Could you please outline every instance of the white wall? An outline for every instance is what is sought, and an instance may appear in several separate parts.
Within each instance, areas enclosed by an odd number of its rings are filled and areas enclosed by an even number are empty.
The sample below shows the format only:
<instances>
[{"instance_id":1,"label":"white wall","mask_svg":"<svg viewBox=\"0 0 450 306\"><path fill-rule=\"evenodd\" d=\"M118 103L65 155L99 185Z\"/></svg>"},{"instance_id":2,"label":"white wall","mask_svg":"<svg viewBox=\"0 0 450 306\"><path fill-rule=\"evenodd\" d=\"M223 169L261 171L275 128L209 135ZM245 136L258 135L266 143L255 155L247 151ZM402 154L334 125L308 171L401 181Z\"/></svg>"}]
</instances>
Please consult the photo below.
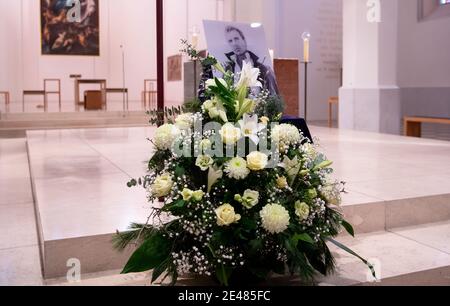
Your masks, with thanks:
<instances>
[{"instance_id":1,"label":"white wall","mask_svg":"<svg viewBox=\"0 0 450 306\"><path fill-rule=\"evenodd\" d=\"M156 0L100 0L100 56L41 56L39 4L39 0L0 0L0 90L9 90L13 101L22 101L21 92L25 89L43 89L43 78L60 78L62 83L62 100L67 101L74 101L73 81L69 78L69 74L82 74L84 78L107 78L108 87L122 87L122 50L119 46L124 45L125 55L125 80L132 100L140 100L143 87L143 79L156 79ZM202 19L231 19L231 0L165 0L165 57L180 53L180 39L189 37L189 29L195 24L202 31L199 48L205 48L202 24ZM167 82L167 70L165 68L166 100L180 104L183 100L183 82ZM111 100L121 100L121 95L111 95Z\"/></svg>"},{"instance_id":2,"label":"white wall","mask_svg":"<svg viewBox=\"0 0 450 306\"><path fill-rule=\"evenodd\" d=\"M342 64L342 0L244 0L237 0L237 21L248 22L262 22L266 31L269 48L274 49L276 58L303 58L303 43L300 36L307 30L312 34L311 49L311 59L312 63L308 71L308 120L324 120L328 118L328 108L327 101L329 96L337 96L340 83L340 68ZM303 114L304 76L303 68L300 72L300 105L301 115Z\"/></svg>"},{"instance_id":3,"label":"white wall","mask_svg":"<svg viewBox=\"0 0 450 306\"><path fill-rule=\"evenodd\" d=\"M417 17L418 15L418 8L416 1L406 0L399 0L399 4L401 8L399 11L399 53L398 57L399 77L399 85L403 87L450 87L450 16L441 18L427 20L419 22Z\"/></svg>"},{"instance_id":4,"label":"white wall","mask_svg":"<svg viewBox=\"0 0 450 306\"><path fill-rule=\"evenodd\" d=\"M0 66L8 68L0 70L0 87L10 90L13 100L21 100L21 90L26 89L43 89L43 78L60 78L62 83L62 98L66 101L74 101L73 81L69 78L69 74L82 74L84 78L107 78L109 87L122 87L122 53L119 45L124 45L125 55L126 84L130 92L130 99L139 100L144 78L155 78L156 74L155 60L155 0L133 0L133 6L127 0L100 0L100 56L55 56L41 55L40 38L39 1L27 0L20 0L12 1L0 0L1 19L4 24L0 33L0 40L7 45L0 48Z\"/></svg>"},{"instance_id":5,"label":"white wall","mask_svg":"<svg viewBox=\"0 0 450 306\"><path fill-rule=\"evenodd\" d=\"M404 0L381 0L381 22L371 23L366 17L369 9L365 0L344 0L344 85L340 92L340 127L396 134L402 133L402 117L407 116L427 116L446 117L450 116L450 60L448 51L450 47L450 9L448 16L442 15L438 18L429 18L419 21L419 6L422 1Z\"/></svg>"},{"instance_id":6,"label":"white wall","mask_svg":"<svg viewBox=\"0 0 450 306\"><path fill-rule=\"evenodd\" d=\"M204 35L203 24L202 20L231 20L231 1L227 0L164 0L165 20L165 40L164 47L165 57L177 54L179 54L182 47L180 40L183 39L190 41L192 28L196 26L200 33L197 49L200 50L206 49L206 39ZM165 97L168 105L184 103L184 81L175 81L167 82L167 62L165 62L165 78L166 82L165 93ZM189 59L184 55L184 62Z\"/></svg>"}]
</instances>

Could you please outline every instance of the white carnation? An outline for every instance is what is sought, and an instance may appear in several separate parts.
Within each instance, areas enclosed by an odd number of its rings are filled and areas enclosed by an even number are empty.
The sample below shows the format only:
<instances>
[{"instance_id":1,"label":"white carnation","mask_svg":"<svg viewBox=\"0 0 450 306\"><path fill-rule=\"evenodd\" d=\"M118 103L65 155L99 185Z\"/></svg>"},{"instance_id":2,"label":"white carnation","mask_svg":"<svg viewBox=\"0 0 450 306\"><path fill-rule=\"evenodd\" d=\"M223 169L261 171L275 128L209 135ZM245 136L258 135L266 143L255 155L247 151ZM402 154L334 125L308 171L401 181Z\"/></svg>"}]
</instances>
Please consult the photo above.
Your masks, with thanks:
<instances>
[{"instance_id":1,"label":"white carnation","mask_svg":"<svg viewBox=\"0 0 450 306\"><path fill-rule=\"evenodd\" d=\"M192 128L193 124L194 118L192 113L186 113L179 115L175 120L175 126L182 130L188 130Z\"/></svg>"},{"instance_id":2,"label":"white carnation","mask_svg":"<svg viewBox=\"0 0 450 306\"><path fill-rule=\"evenodd\" d=\"M295 213L301 221L302 221L306 220L309 216L310 212L309 206L305 203L300 201L297 201L295 204Z\"/></svg>"},{"instance_id":3,"label":"white carnation","mask_svg":"<svg viewBox=\"0 0 450 306\"><path fill-rule=\"evenodd\" d=\"M181 132L178 127L175 126L171 124L164 124L157 129L155 133L154 142L157 148L161 150L166 150L171 148L174 141L180 136Z\"/></svg>"},{"instance_id":4,"label":"white carnation","mask_svg":"<svg viewBox=\"0 0 450 306\"><path fill-rule=\"evenodd\" d=\"M240 157L237 157L232 159L226 164L225 169L226 174L227 173L228 177L233 178L237 180L241 180L246 178L250 172L251 171L247 168L247 164L246 160Z\"/></svg>"},{"instance_id":5,"label":"white carnation","mask_svg":"<svg viewBox=\"0 0 450 306\"><path fill-rule=\"evenodd\" d=\"M276 204L268 204L260 211L260 215L262 220L262 225L264 229L273 234L277 234L285 231L288 227L290 219L289 213L283 206Z\"/></svg>"},{"instance_id":6,"label":"white carnation","mask_svg":"<svg viewBox=\"0 0 450 306\"><path fill-rule=\"evenodd\" d=\"M276 126L272 129L271 134L272 140L279 144L279 146L280 150L284 150L291 145L300 143L301 141L301 135L298 129L294 126L290 124L282 124Z\"/></svg>"}]
</instances>

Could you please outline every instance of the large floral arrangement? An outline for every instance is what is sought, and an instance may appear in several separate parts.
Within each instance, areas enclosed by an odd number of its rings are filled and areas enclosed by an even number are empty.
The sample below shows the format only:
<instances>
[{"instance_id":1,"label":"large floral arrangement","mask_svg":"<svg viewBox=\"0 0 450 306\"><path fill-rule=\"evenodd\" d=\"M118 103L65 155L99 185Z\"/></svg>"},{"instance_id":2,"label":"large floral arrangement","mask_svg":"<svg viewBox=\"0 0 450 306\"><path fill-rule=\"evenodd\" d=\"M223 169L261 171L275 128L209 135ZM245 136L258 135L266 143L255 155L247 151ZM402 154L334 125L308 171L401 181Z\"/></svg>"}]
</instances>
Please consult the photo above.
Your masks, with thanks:
<instances>
[{"instance_id":1,"label":"large floral arrangement","mask_svg":"<svg viewBox=\"0 0 450 306\"><path fill-rule=\"evenodd\" d=\"M343 218L339 208L343 184L329 180L331 163L294 125L280 124L279 98L270 96L263 90L251 90L260 87L259 70L246 63L238 77L227 71L213 57L201 58L206 70L212 67L224 76L204 80L203 103L190 103L190 109L171 118L156 130L153 141L156 150L148 164L148 174L137 180L129 182L129 186L142 185L148 192L148 201L152 206L147 224L133 224L128 232L118 233L115 239L116 246L122 249L130 244L137 243L137 248L124 268L123 273L140 272L152 270L152 282L164 275L170 277L173 285L183 275L211 276L225 286L237 281L265 280L269 275L290 273L308 281L313 279L317 272L325 275L333 271L335 264L327 243L331 242L360 257L333 239L343 228L353 235L353 229ZM188 48L190 56L197 56L196 51Z\"/></svg>"}]
</instances>

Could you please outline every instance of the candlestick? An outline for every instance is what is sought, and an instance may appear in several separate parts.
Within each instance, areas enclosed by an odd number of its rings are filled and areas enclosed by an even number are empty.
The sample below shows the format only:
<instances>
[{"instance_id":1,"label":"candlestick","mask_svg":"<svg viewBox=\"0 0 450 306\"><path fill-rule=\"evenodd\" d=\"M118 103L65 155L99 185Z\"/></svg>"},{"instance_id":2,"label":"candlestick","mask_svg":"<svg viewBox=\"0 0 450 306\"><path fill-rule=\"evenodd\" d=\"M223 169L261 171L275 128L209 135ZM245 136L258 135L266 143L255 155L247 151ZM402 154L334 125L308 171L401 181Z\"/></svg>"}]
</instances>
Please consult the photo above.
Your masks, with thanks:
<instances>
[{"instance_id":1,"label":"candlestick","mask_svg":"<svg viewBox=\"0 0 450 306\"><path fill-rule=\"evenodd\" d=\"M302 34L303 44L303 61L305 62L309 62L310 60L310 41L311 35L309 32L305 32Z\"/></svg>"}]
</instances>

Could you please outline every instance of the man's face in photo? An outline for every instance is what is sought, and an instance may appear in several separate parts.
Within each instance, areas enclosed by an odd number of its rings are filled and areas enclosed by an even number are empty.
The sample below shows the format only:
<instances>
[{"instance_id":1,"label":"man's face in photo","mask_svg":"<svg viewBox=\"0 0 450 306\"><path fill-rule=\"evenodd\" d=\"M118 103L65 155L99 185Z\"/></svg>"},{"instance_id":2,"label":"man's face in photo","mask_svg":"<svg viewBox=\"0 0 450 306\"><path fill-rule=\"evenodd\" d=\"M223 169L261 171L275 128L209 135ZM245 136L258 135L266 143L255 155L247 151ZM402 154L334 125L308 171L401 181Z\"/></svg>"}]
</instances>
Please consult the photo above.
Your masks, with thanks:
<instances>
[{"instance_id":1,"label":"man's face in photo","mask_svg":"<svg viewBox=\"0 0 450 306\"><path fill-rule=\"evenodd\" d=\"M237 55L243 55L247 50L247 45L245 39L243 39L239 32L235 30L226 33L226 38L228 43L232 49L233 52Z\"/></svg>"}]
</instances>

